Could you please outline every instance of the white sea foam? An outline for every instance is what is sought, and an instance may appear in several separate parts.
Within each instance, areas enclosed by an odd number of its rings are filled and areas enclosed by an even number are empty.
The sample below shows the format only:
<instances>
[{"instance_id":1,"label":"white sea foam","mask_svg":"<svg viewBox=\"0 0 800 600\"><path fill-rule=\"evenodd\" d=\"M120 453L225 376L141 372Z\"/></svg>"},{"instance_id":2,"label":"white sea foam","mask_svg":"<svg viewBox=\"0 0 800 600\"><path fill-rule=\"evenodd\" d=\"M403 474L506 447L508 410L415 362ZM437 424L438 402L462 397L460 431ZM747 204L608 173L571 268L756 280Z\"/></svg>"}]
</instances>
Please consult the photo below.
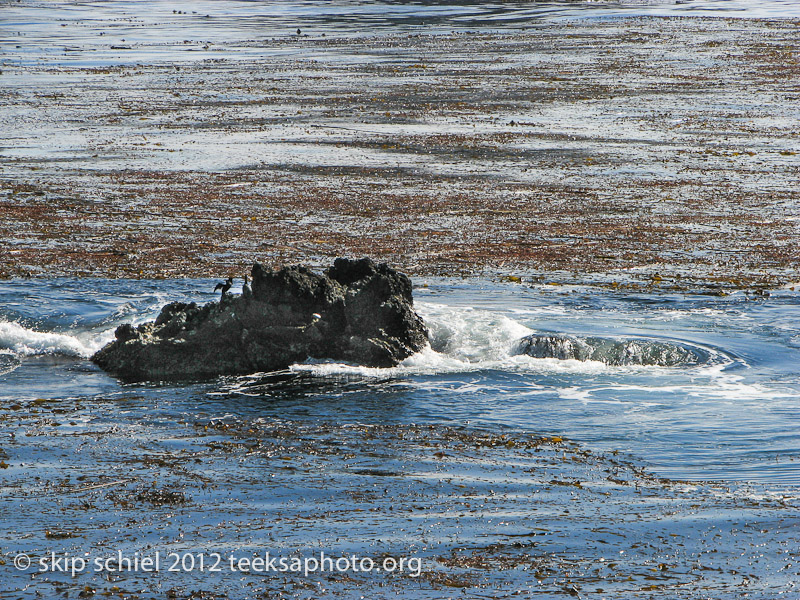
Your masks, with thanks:
<instances>
[{"instance_id":1,"label":"white sea foam","mask_svg":"<svg viewBox=\"0 0 800 600\"><path fill-rule=\"evenodd\" d=\"M541 374L556 373L590 375L615 372L648 373L653 374L662 369L667 376L674 367L661 367L653 365L610 365L600 361L534 357L516 351L520 339L534 332L530 327L507 316L486 310L420 302L416 308L429 327L431 343L428 347L406 359L394 368L374 368L327 361L310 360L290 367L292 371L309 373L322 377L339 375L381 378L470 372L488 370ZM691 344L709 355L708 361L702 365L685 366L695 373L713 376L723 371L733 362L732 358L712 348Z\"/></svg>"},{"instance_id":2,"label":"white sea foam","mask_svg":"<svg viewBox=\"0 0 800 600\"><path fill-rule=\"evenodd\" d=\"M438 352L467 363L483 362L503 359L509 356L515 342L526 335L532 334L532 330L521 323L505 316L490 311L467 308L457 308L437 304L419 303L417 309L429 328L432 348Z\"/></svg>"},{"instance_id":3,"label":"white sea foam","mask_svg":"<svg viewBox=\"0 0 800 600\"><path fill-rule=\"evenodd\" d=\"M0 350L10 351L17 355L27 356L49 354L57 354L85 358L90 356L103 345L113 337L113 330L96 333L91 332L73 335L64 333L42 332L27 328L16 322L0 321Z\"/></svg>"},{"instance_id":4,"label":"white sea foam","mask_svg":"<svg viewBox=\"0 0 800 600\"><path fill-rule=\"evenodd\" d=\"M644 370L651 373L660 367L634 365L610 366L602 362L552 358L538 358L515 352L518 341L535 331L513 317L525 318L516 314L509 316L492 311L468 307L456 307L434 303L418 302L417 309L429 327L431 344L420 352L409 357L393 368L374 368L329 361L310 360L290 367L293 372L305 372L318 376L346 376L376 378L388 378L474 372L492 370L519 373L544 374L583 374L590 375L614 372L636 372ZM0 352L5 350L19 356L55 354L86 358L113 339L113 328L92 331L70 332L45 332L27 328L16 322L0 321ZM713 360L701 367L707 376L722 370L731 362ZM148 315L140 314L134 322L145 320Z\"/></svg>"},{"instance_id":5,"label":"white sea foam","mask_svg":"<svg viewBox=\"0 0 800 600\"><path fill-rule=\"evenodd\" d=\"M12 352L5 350L0 350L0 375L4 375L14 370L19 366L20 362L17 356Z\"/></svg>"},{"instance_id":6,"label":"white sea foam","mask_svg":"<svg viewBox=\"0 0 800 600\"><path fill-rule=\"evenodd\" d=\"M429 328L431 345L409 357L393 368L374 368L324 361L309 360L305 363L291 366L291 370L307 372L320 376L347 375L382 378L415 375L467 372L485 369L514 370L516 364L531 361L529 357L510 356L515 341L532 332L529 328L510 318L488 311L426 303L418 303L417 308Z\"/></svg>"},{"instance_id":7,"label":"white sea foam","mask_svg":"<svg viewBox=\"0 0 800 600\"><path fill-rule=\"evenodd\" d=\"M290 369L296 372L305 372L324 377L339 375L381 378L471 372L483 370L542 373L558 372L575 373L596 373L606 371L609 367L603 363L592 361L562 360L551 358L536 358L514 352L518 340L532 333L531 329L518 321L489 311L435 304L419 303L417 309L429 327L431 344L421 351L407 358L394 368L374 368L327 361L309 360L302 364L293 365Z\"/></svg>"}]
</instances>

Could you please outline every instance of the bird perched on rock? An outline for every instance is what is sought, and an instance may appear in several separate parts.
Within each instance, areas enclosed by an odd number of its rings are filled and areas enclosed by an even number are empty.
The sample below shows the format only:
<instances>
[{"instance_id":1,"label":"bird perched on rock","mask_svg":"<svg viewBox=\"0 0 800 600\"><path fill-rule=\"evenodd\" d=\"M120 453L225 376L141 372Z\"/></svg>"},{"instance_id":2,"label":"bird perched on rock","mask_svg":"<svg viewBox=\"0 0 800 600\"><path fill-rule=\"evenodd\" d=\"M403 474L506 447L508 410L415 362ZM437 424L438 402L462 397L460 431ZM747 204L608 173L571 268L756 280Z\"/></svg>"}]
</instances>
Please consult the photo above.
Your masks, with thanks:
<instances>
[{"instance_id":1,"label":"bird perched on rock","mask_svg":"<svg viewBox=\"0 0 800 600\"><path fill-rule=\"evenodd\" d=\"M249 278L246 273L244 276L244 283L242 287L242 296L245 298L251 298L253 294L252 289L249 282Z\"/></svg>"},{"instance_id":2,"label":"bird perched on rock","mask_svg":"<svg viewBox=\"0 0 800 600\"><path fill-rule=\"evenodd\" d=\"M221 297L224 297L232 286L233 282L233 278L229 277L224 283L219 283L215 286L214 291L221 290Z\"/></svg>"}]
</instances>

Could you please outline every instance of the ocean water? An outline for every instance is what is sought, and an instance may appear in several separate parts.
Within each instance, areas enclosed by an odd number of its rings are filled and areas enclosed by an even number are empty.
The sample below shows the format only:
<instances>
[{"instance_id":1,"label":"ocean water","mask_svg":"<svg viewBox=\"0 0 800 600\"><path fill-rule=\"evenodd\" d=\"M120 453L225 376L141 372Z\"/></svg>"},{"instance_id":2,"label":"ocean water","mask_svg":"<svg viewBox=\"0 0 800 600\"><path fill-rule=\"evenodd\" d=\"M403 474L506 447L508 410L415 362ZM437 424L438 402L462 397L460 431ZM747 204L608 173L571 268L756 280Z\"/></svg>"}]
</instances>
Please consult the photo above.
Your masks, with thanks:
<instances>
[{"instance_id":1,"label":"ocean water","mask_svg":"<svg viewBox=\"0 0 800 600\"><path fill-rule=\"evenodd\" d=\"M152 320L167 301L212 301L214 280L16 279L0 283L0 598L77 597L257 598L272 597L489 597L497 591L531 598L797 598L800 487L800 292L788 287L763 298L741 292L722 297L475 280L416 279L415 304L431 330L431 347L389 370L311 360L278 373L256 373L201 382L124 384L96 368L88 358L109 340L120 323ZM793 1L702 0L679 2L439 2L295 1L51 2L0 2L0 63L19 73L99 65L170 63L269 56L271 38L297 36L377 36L399 32L516 31L552 21L664 15L763 18L800 17L800 3ZM290 553L322 548L378 556L386 554L423 556L428 578L359 580L260 578L239 573L167 572L36 572L37 560L50 554L87 558L174 551L253 555L266 549ZM465 548L482 559L450 578L436 575ZM672 348L666 364L641 364L642 348ZM21 555L33 557L33 568L15 568Z\"/></svg>"},{"instance_id":2,"label":"ocean water","mask_svg":"<svg viewBox=\"0 0 800 600\"><path fill-rule=\"evenodd\" d=\"M191 61L214 59L243 59L270 55L269 39L297 35L324 36L372 36L404 32L430 34L458 31L502 32L522 30L549 22L566 20L653 16L679 16L753 18L800 18L800 4L792 0L652 0L607 1L599 0L548 2L463 2L328 0L289 0L277 2L265 0L178 0L143 4L137 0L109 0L54 2L37 0L11 1L0 2L0 60L10 66L90 66Z\"/></svg>"},{"instance_id":3,"label":"ocean water","mask_svg":"<svg viewBox=\"0 0 800 600\"><path fill-rule=\"evenodd\" d=\"M563 436L593 450L625 452L656 473L673 478L757 482L775 489L800 485L800 299L794 290L778 290L768 298L736 293L726 297L613 292L594 289L471 281L421 280L415 289L416 306L431 330L431 347L390 370L314 361L295 365L281 375L258 374L190 384L123 384L96 368L87 358L112 338L115 327L124 322L138 323L155 317L166 301L211 301L214 281L194 280L160 281L37 279L0 282L0 406L39 399L77 399L89 405L99 399L134 393L142 399L128 419L144 419L155 405L176 420L187 412L209 410L218 417L237 412L312 422L333 421L366 423L435 424L479 427L499 434L518 431ZM519 340L532 334L587 339L657 341L691 349L699 359L676 365L607 364L596 357L591 360L538 358L519 353ZM73 427L91 427L91 420Z\"/></svg>"},{"instance_id":4,"label":"ocean water","mask_svg":"<svg viewBox=\"0 0 800 600\"><path fill-rule=\"evenodd\" d=\"M409 598L437 600L482 590L533 598L587 597L636 598L655 590L689 600L701 589L714 600L794 596L800 541L796 523L800 501L800 298L794 289L777 290L769 297L649 293L480 280L419 279L414 289L417 309L430 328L430 347L387 370L310 359L277 373L257 373L198 382L124 384L95 367L88 357L111 339L119 323L152 320L167 301L213 301L215 280L28 279L0 281L0 582L0 598L115 596L277 598ZM268 556L315 560L322 552L329 556L414 559L421 575L242 572L230 561ZM162 561L157 573L128 562L136 558ZM208 560L223 567L209 572Z\"/></svg>"}]
</instances>

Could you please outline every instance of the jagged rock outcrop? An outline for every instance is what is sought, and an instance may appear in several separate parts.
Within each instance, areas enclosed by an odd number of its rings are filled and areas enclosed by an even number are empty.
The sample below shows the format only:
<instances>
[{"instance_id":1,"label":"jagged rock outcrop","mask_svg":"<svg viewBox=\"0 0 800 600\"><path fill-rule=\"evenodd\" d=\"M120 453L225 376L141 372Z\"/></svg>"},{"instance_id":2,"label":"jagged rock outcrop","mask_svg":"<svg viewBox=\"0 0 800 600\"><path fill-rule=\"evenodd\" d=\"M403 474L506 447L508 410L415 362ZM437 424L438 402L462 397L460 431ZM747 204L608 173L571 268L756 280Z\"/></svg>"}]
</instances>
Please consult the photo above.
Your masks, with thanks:
<instances>
[{"instance_id":1,"label":"jagged rock outcrop","mask_svg":"<svg viewBox=\"0 0 800 600\"><path fill-rule=\"evenodd\" d=\"M134 327L128 324L117 327L115 340L96 353L91 359L105 370L125 380L156 380L203 379L224 375L279 370L308 358L329 359L376 367L393 366L424 347L429 339L423 320L413 310L412 286L408 277L385 264L375 264L371 259L351 260L340 258L322 275L302 266L293 266L272 271L257 263L252 267L252 295L224 295L220 301L203 305L175 302L164 306L156 320Z\"/></svg>"}]
</instances>

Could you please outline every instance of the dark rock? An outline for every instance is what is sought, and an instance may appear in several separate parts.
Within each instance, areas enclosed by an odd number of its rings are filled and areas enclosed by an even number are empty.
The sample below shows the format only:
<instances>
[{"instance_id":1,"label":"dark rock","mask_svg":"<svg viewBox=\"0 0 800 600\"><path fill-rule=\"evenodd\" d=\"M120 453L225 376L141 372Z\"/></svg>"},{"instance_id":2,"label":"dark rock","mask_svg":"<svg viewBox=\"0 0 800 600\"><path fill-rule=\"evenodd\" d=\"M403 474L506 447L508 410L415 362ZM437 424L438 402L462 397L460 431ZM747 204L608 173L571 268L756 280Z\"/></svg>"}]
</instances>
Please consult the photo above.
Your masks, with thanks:
<instances>
[{"instance_id":1,"label":"dark rock","mask_svg":"<svg viewBox=\"0 0 800 600\"><path fill-rule=\"evenodd\" d=\"M173 302L163 307L156 320L136 327L126 324L116 330L116 339L91 357L101 368L126 380L157 380L202 379L223 375L279 370L308 358L329 359L376 367L393 366L424 347L428 340L427 328L413 309L412 288L409 278L384 264L376 264L369 259L351 260L339 258L325 274L318 274L303 266L291 266L273 272L256 263L252 269L252 296L224 295L220 301L202 305Z\"/></svg>"},{"instance_id":2,"label":"dark rock","mask_svg":"<svg viewBox=\"0 0 800 600\"><path fill-rule=\"evenodd\" d=\"M115 329L115 337L118 341L123 342L133 339L137 337L137 333L131 324L124 324Z\"/></svg>"},{"instance_id":3,"label":"dark rock","mask_svg":"<svg viewBox=\"0 0 800 600\"><path fill-rule=\"evenodd\" d=\"M581 361L596 361L615 366L630 365L645 365L671 367L703 364L709 360L711 354L706 350L683 343L645 339L634 339L622 340L594 337L583 337L553 334L545 335L533 334L518 340L515 354L525 354L537 358L571 359Z\"/></svg>"}]
</instances>

